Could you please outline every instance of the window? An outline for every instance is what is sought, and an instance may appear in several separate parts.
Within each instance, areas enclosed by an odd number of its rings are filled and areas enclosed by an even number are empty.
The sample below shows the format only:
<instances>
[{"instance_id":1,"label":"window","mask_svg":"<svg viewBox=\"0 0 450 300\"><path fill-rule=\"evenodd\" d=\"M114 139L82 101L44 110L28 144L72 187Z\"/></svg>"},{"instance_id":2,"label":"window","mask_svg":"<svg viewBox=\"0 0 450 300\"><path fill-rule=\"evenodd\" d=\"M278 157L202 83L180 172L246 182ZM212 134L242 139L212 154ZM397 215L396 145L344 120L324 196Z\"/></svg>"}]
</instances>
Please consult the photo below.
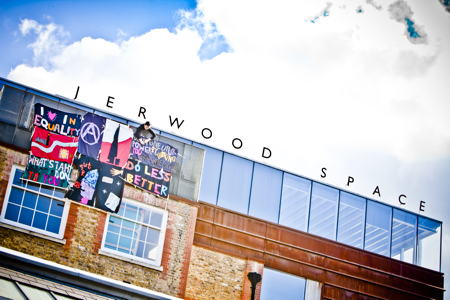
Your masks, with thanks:
<instances>
[{"instance_id":1,"label":"window","mask_svg":"<svg viewBox=\"0 0 450 300\"><path fill-rule=\"evenodd\" d=\"M284 173L282 195L279 224L307 232L307 228L309 209L311 189L311 181L297 176L286 173Z\"/></svg>"},{"instance_id":2,"label":"window","mask_svg":"<svg viewBox=\"0 0 450 300\"><path fill-rule=\"evenodd\" d=\"M241 213L248 214L248 204L249 200L253 166L253 162L224 152L222 172L219 192L218 205Z\"/></svg>"},{"instance_id":3,"label":"window","mask_svg":"<svg viewBox=\"0 0 450 300\"><path fill-rule=\"evenodd\" d=\"M391 257L394 258L411 263L415 262L414 261L416 240L417 220L417 216L398 209L394 209L393 215L392 230L392 238Z\"/></svg>"},{"instance_id":4,"label":"window","mask_svg":"<svg viewBox=\"0 0 450 300\"><path fill-rule=\"evenodd\" d=\"M260 300L280 299L301 300L305 299L305 289L306 281L304 278L296 276L286 273L266 268L264 268L262 279L261 294Z\"/></svg>"},{"instance_id":5,"label":"window","mask_svg":"<svg viewBox=\"0 0 450 300\"><path fill-rule=\"evenodd\" d=\"M282 172L276 169L256 163L255 162L251 193L249 214L256 217L276 223L278 220L278 216L280 199L282 178Z\"/></svg>"},{"instance_id":6,"label":"window","mask_svg":"<svg viewBox=\"0 0 450 300\"><path fill-rule=\"evenodd\" d=\"M392 209L391 207L369 200L367 203L367 219L366 223L365 244L364 249L369 251L383 255L388 256L390 255L390 243L391 231Z\"/></svg>"},{"instance_id":7,"label":"window","mask_svg":"<svg viewBox=\"0 0 450 300\"><path fill-rule=\"evenodd\" d=\"M363 248L363 243L365 219L365 212L366 200L362 198L355 195L344 192L341 192L339 208L338 233L337 240L348 245L354 246L359 248Z\"/></svg>"},{"instance_id":8,"label":"window","mask_svg":"<svg viewBox=\"0 0 450 300\"><path fill-rule=\"evenodd\" d=\"M102 251L140 262L147 263L156 266L160 266L167 219L167 214L164 210L128 200L124 199L118 213L109 215L106 229L103 236Z\"/></svg>"},{"instance_id":9,"label":"window","mask_svg":"<svg viewBox=\"0 0 450 300\"><path fill-rule=\"evenodd\" d=\"M440 254L439 256L441 245L440 246L441 239L441 223L424 217L419 216L418 223L418 229L417 264L424 267L432 269L438 271L440 270Z\"/></svg>"},{"instance_id":10,"label":"window","mask_svg":"<svg viewBox=\"0 0 450 300\"><path fill-rule=\"evenodd\" d=\"M339 191L336 189L314 182L313 184L311 200L311 208L309 226L308 232L330 239L336 240L336 234L337 214Z\"/></svg>"},{"instance_id":11,"label":"window","mask_svg":"<svg viewBox=\"0 0 450 300\"><path fill-rule=\"evenodd\" d=\"M219 183L222 162L223 152L200 144L194 143L194 145L205 150L203 169L200 188L200 195L199 200L210 203L215 205L217 202L217 195Z\"/></svg>"},{"instance_id":12,"label":"window","mask_svg":"<svg viewBox=\"0 0 450 300\"><path fill-rule=\"evenodd\" d=\"M9 181L0 221L4 223L57 238L63 238L65 225L69 208L69 202L64 200L64 190L57 188L20 179L23 173L22 169L16 166L13 166Z\"/></svg>"}]
</instances>

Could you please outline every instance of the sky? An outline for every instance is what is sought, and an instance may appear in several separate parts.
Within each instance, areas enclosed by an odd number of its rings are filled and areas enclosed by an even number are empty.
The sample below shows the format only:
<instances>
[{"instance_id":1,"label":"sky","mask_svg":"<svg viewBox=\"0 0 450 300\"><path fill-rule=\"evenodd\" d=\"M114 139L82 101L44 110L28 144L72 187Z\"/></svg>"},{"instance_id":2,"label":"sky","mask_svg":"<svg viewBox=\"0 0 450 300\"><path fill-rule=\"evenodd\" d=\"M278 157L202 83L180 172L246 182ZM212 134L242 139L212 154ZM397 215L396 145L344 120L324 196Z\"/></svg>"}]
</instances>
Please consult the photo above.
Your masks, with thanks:
<instances>
[{"instance_id":1,"label":"sky","mask_svg":"<svg viewBox=\"0 0 450 300\"><path fill-rule=\"evenodd\" d=\"M450 87L448 83L450 62L450 14L441 2L416 0L240 1L126 1L8 1L0 0L0 42L2 46L0 76L52 93L74 98L76 90L80 86L77 100L140 122L145 120L137 115L141 106L146 108L146 117L156 127L174 134L375 199L388 204L443 221L443 272L450 274ZM184 121L180 128L171 127L169 116ZM242 141L242 148L236 150L231 143L236 137ZM202 135L203 128L211 129L212 137L206 140ZM262 158L263 147L271 149L271 158ZM108 96L114 97L113 109L105 107ZM400 205L397 199L402 194L407 196L405 205ZM354 177L354 183L346 187L348 175ZM327 178L320 178L322 168L327 168ZM420 211L420 201L425 201L425 211ZM372 194L378 185L381 196Z\"/></svg>"}]
</instances>

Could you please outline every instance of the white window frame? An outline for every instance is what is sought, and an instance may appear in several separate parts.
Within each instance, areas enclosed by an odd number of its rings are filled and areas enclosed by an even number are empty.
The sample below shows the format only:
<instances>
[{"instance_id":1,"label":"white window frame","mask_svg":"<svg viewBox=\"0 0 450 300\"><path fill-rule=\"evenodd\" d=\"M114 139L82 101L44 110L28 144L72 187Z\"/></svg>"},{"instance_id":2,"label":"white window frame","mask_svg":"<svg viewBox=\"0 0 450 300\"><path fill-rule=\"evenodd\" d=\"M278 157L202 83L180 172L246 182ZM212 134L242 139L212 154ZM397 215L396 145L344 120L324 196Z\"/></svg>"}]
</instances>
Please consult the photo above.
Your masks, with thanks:
<instances>
[{"instance_id":1,"label":"white window frame","mask_svg":"<svg viewBox=\"0 0 450 300\"><path fill-rule=\"evenodd\" d=\"M37 233L41 235L47 236L62 240L63 239L67 222L68 214L70 207L70 201L64 198L60 198L43 193L39 191L32 190L21 186L13 185L14 175L15 177L16 170L20 170L24 171L25 169L23 166L13 165L11 169L10 175L8 183L7 189L4 200L0 217L0 222L6 224L11 225L14 230L14 227ZM9 220L5 218L6 211L9 201L11 190L13 186L24 191L47 197L53 199L64 202L64 206L63 213L61 217L61 222L59 230L57 234L44 230L27 225L17 222ZM45 186L54 187L54 186L42 184L37 182L33 182L40 185L40 187L44 185Z\"/></svg>"},{"instance_id":2,"label":"white window frame","mask_svg":"<svg viewBox=\"0 0 450 300\"><path fill-rule=\"evenodd\" d=\"M161 263L166 231L167 225L168 214L166 210L147 204L130 199L124 198L122 200L122 205L127 202L138 207L146 209L151 211L155 211L162 214L161 229L154 226L138 222L113 213L108 212L107 217L105 224L102 241L101 248L99 252L101 254L114 257L123 260L159 270L162 271ZM147 259L139 257L134 255L123 253L123 252L105 247L106 236L108 231L109 221L111 216L123 219L134 223L139 224L148 228L159 230L160 232L158 243L157 255L155 259Z\"/></svg>"}]
</instances>

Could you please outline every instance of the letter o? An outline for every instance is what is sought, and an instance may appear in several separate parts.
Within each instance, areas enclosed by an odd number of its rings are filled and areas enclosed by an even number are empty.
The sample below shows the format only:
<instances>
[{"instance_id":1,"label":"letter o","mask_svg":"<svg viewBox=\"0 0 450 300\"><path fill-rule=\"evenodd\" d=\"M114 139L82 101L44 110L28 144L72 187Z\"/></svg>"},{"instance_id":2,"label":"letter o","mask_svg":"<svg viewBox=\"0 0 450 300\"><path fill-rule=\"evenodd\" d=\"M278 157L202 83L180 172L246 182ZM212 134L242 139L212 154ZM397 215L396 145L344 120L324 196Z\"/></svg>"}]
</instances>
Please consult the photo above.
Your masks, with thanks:
<instances>
[{"instance_id":1,"label":"letter o","mask_svg":"<svg viewBox=\"0 0 450 300\"><path fill-rule=\"evenodd\" d=\"M136 172L140 172L140 168L141 169L139 162L138 164L136 164L134 169L135 169Z\"/></svg>"},{"instance_id":2,"label":"letter o","mask_svg":"<svg viewBox=\"0 0 450 300\"><path fill-rule=\"evenodd\" d=\"M208 139L210 139L212 136L212 131L208 128L204 128L201 133L202 133L203 138ZM205 131L209 132L209 136L207 136L205 135Z\"/></svg>"},{"instance_id":3,"label":"letter o","mask_svg":"<svg viewBox=\"0 0 450 300\"><path fill-rule=\"evenodd\" d=\"M243 143L241 142L243 141L238 138L234 138L232 141L232 144L235 149L239 149L242 148ZM237 141L241 144L238 146L236 146L235 143Z\"/></svg>"}]
</instances>

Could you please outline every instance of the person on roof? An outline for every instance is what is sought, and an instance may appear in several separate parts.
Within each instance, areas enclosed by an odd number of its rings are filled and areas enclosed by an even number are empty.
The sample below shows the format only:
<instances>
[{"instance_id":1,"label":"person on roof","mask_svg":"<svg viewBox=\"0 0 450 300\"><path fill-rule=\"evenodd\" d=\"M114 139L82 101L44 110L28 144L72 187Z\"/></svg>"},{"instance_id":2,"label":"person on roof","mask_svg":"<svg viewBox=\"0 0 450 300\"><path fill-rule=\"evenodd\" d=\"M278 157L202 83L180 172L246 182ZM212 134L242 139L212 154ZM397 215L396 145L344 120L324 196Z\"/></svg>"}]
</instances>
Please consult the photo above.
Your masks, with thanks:
<instances>
[{"instance_id":1,"label":"person on roof","mask_svg":"<svg viewBox=\"0 0 450 300\"><path fill-rule=\"evenodd\" d=\"M151 125L148 121L143 124L139 126L136 130L134 134L134 137L143 145L154 139L156 136L155 132L151 129Z\"/></svg>"}]
</instances>

